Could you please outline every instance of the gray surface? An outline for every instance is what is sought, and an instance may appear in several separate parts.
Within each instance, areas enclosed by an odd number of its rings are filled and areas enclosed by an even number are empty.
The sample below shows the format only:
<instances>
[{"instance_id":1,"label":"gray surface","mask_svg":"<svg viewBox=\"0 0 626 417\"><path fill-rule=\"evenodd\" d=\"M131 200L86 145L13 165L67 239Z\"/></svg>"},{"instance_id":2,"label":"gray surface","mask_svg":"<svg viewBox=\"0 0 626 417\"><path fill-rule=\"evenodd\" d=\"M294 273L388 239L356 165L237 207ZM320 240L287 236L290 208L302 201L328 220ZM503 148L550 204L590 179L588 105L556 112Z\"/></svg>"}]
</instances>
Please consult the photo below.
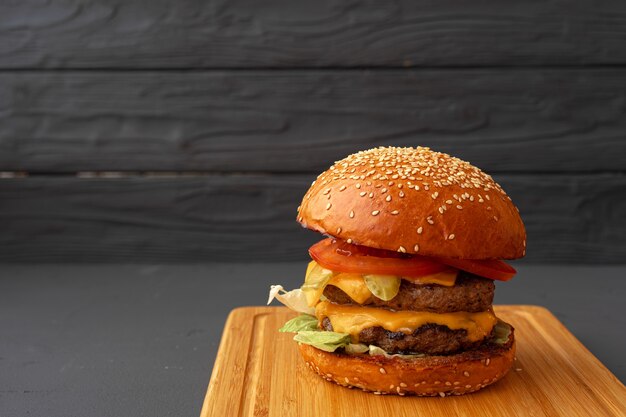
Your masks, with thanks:
<instances>
[{"instance_id":1,"label":"gray surface","mask_svg":"<svg viewBox=\"0 0 626 417\"><path fill-rule=\"evenodd\" d=\"M152 416L197 416L206 390L224 321L229 311L236 306L264 304L269 283L281 283L288 287L296 287L302 281L305 266L303 262L268 264L219 264L188 266L114 266L5 266L0 271L0 416L7 417L31 415L51 417ZM626 293L626 267L517 266L520 274L511 281L497 285L496 303L535 304L546 306L610 369L622 380L626 380L624 297Z\"/></svg>"},{"instance_id":2,"label":"gray surface","mask_svg":"<svg viewBox=\"0 0 626 417\"><path fill-rule=\"evenodd\" d=\"M295 221L296 208L315 175L233 175L127 177L123 178L76 178L58 176L0 179L0 260L9 262L48 261L90 262L139 261L179 262L188 261L269 261L300 260L319 235L303 230ZM626 176L622 174L503 174L494 176L518 206L528 234L528 251L526 260L535 262L620 263L626 259Z\"/></svg>"},{"instance_id":3,"label":"gray surface","mask_svg":"<svg viewBox=\"0 0 626 417\"><path fill-rule=\"evenodd\" d=\"M488 0L469 2L454 0L424 1L399 0L385 2L328 0L312 3L306 0L282 0L262 2L252 0L178 1L149 0L63 1L20 0L1 2L0 10L0 67L77 68L107 67L122 68L250 67L343 66L385 65L393 66L436 65L623 64L626 60L624 21L626 13L625 3L621 0L534 1Z\"/></svg>"}]
</instances>

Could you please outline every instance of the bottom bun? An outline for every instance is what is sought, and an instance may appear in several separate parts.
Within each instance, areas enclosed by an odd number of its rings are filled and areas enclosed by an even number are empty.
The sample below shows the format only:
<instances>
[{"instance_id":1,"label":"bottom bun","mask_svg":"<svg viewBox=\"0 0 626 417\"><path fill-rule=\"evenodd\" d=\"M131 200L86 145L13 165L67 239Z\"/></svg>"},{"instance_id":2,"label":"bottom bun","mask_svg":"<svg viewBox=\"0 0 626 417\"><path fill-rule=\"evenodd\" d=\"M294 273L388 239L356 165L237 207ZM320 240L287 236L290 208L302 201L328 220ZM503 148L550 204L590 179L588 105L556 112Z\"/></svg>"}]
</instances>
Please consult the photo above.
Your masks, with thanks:
<instances>
[{"instance_id":1,"label":"bottom bun","mask_svg":"<svg viewBox=\"0 0 626 417\"><path fill-rule=\"evenodd\" d=\"M326 352L305 344L299 344L299 350L309 368L327 380L348 387L355 387L378 394L386 394L432 396L460 395L479 390L501 379L511 369L515 355L515 343L513 330L511 331L508 342L503 345L487 343L476 349L447 356L430 356L407 359L364 354L360 355Z\"/></svg>"}]
</instances>

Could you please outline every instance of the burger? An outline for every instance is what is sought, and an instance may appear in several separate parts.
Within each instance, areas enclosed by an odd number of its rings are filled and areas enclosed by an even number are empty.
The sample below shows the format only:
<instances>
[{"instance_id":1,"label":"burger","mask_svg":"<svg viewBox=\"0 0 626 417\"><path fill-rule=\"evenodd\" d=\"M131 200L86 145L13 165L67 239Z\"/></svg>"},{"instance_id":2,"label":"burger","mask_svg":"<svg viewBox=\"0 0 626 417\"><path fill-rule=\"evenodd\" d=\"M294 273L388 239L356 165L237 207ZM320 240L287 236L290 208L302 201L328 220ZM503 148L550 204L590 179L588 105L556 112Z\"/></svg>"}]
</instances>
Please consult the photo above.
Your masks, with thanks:
<instances>
[{"instance_id":1,"label":"burger","mask_svg":"<svg viewBox=\"0 0 626 417\"><path fill-rule=\"evenodd\" d=\"M300 315L286 323L280 330L295 333L294 339L307 366L323 378L343 386L355 387L378 394L433 396L459 395L479 390L501 379L512 366L515 353L514 328L495 316L492 305L496 281L507 281L515 275L515 270L502 260L519 258L525 255L525 229L517 209L505 192L490 176L465 161L424 147L411 148L381 147L353 154L337 162L314 181L298 209L297 220L302 226L327 236L309 249L310 262L301 288L287 292L279 284L271 287L269 301L276 298Z\"/></svg>"}]
</instances>

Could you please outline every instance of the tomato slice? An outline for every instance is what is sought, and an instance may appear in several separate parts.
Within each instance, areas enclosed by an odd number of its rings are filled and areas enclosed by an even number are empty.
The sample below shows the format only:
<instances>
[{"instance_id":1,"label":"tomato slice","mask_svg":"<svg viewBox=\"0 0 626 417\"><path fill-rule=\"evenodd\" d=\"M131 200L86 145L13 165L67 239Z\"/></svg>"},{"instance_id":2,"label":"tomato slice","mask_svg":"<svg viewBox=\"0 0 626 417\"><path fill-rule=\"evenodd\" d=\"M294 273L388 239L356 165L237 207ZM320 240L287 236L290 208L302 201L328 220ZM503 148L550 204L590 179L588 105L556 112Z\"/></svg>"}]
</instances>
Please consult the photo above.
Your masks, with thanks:
<instances>
[{"instance_id":1,"label":"tomato slice","mask_svg":"<svg viewBox=\"0 0 626 417\"><path fill-rule=\"evenodd\" d=\"M394 275L398 276L415 277L431 274L445 270L450 268L437 261L418 255L411 255L350 244L337 239L327 238L313 245L309 250L310 256L318 263L324 267L333 271L368 274Z\"/></svg>"},{"instance_id":2,"label":"tomato slice","mask_svg":"<svg viewBox=\"0 0 626 417\"><path fill-rule=\"evenodd\" d=\"M351 244L339 239L327 238L313 245L309 250L310 256L320 265L333 271L352 273L392 275L404 277L418 277L437 273L447 270L451 267L472 273L479 276L500 281L508 281L516 274L516 270L502 260L477 260L442 258L434 258L417 255L413 255Z\"/></svg>"},{"instance_id":3,"label":"tomato slice","mask_svg":"<svg viewBox=\"0 0 626 417\"><path fill-rule=\"evenodd\" d=\"M461 270L466 271L479 276L495 280L504 281L508 281L516 274L516 270L508 264L500 260L472 260L462 259L440 258L432 258L437 261Z\"/></svg>"}]
</instances>

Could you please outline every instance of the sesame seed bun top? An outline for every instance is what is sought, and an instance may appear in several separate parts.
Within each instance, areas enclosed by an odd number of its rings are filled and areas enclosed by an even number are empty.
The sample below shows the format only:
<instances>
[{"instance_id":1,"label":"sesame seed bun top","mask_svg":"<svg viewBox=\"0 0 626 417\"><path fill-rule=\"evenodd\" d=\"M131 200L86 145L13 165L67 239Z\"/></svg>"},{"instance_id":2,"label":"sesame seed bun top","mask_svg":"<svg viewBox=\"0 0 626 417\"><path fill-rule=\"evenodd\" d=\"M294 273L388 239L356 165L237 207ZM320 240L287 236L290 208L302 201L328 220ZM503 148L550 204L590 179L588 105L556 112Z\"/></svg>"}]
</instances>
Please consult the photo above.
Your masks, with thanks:
<instances>
[{"instance_id":1,"label":"sesame seed bun top","mask_svg":"<svg viewBox=\"0 0 626 417\"><path fill-rule=\"evenodd\" d=\"M298 209L297 219L304 227L360 245L428 256L468 259L515 259L525 255L525 229L517 209L503 190L491 177L472 165L457 158L422 147L413 148L381 147L355 153L338 161L314 181Z\"/></svg>"}]
</instances>

